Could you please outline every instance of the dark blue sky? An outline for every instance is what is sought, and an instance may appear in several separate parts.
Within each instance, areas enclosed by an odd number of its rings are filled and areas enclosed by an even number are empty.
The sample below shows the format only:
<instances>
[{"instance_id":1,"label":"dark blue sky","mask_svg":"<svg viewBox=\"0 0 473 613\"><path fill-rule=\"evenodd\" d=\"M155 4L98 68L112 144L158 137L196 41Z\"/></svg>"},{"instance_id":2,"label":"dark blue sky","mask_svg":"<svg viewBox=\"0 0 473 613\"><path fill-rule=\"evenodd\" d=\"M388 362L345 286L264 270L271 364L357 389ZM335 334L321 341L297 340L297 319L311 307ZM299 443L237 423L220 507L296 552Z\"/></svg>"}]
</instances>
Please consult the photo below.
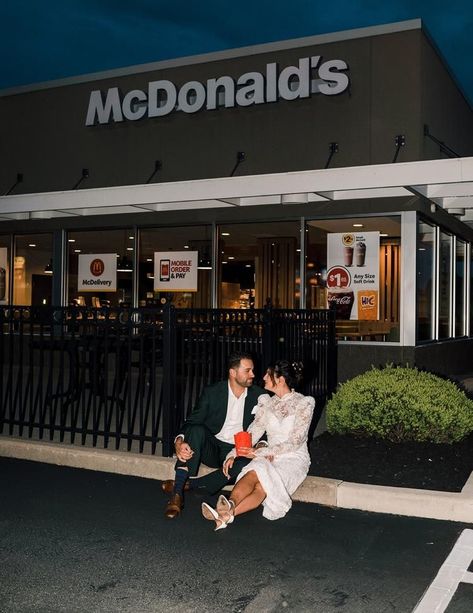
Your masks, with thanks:
<instances>
[{"instance_id":1,"label":"dark blue sky","mask_svg":"<svg viewBox=\"0 0 473 613\"><path fill-rule=\"evenodd\" d=\"M343 1L297 0L205 0L197 1L159 0L0 0L0 89L126 66L261 43L313 35L416 18L422 19L467 96L473 102L473 0L396 0L389 2L374 0Z\"/></svg>"}]
</instances>

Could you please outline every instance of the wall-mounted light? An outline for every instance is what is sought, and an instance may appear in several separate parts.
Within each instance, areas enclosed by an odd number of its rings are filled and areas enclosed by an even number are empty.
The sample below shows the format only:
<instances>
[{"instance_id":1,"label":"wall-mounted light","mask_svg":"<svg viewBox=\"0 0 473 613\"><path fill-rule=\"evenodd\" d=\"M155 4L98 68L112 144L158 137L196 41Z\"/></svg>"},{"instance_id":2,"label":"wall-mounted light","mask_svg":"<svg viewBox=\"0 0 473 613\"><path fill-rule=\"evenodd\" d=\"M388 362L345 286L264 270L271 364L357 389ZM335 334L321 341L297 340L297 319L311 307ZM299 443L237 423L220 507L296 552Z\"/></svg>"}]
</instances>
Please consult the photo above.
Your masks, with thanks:
<instances>
[{"instance_id":1,"label":"wall-mounted light","mask_svg":"<svg viewBox=\"0 0 473 613\"><path fill-rule=\"evenodd\" d=\"M149 177L146 182L146 184L149 184L153 178L162 168L162 161L160 160L155 160L154 166L154 170L153 171Z\"/></svg>"},{"instance_id":2,"label":"wall-mounted light","mask_svg":"<svg viewBox=\"0 0 473 613\"><path fill-rule=\"evenodd\" d=\"M4 195L6 196L10 194L17 186L19 184L23 182L23 177L24 177L23 173L18 173L17 176L15 183L10 187Z\"/></svg>"},{"instance_id":3,"label":"wall-mounted light","mask_svg":"<svg viewBox=\"0 0 473 613\"><path fill-rule=\"evenodd\" d=\"M84 180L88 178L89 178L89 169L83 167L81 176L79 179L72 189L74 190L78 188L82 182Z\"/></svg>"},{"instance_id":4,"label":"wall-mounted light","mask_svg":"<svg viewBox=\"0 0 473 613\"><path fill-rule=\"evenodd\" d=\"M246 154L242 151L238 151L236 155L236 163L230 175L232 177L235 173L238 167L246 158Z\"/></svg>"}]
</instances>

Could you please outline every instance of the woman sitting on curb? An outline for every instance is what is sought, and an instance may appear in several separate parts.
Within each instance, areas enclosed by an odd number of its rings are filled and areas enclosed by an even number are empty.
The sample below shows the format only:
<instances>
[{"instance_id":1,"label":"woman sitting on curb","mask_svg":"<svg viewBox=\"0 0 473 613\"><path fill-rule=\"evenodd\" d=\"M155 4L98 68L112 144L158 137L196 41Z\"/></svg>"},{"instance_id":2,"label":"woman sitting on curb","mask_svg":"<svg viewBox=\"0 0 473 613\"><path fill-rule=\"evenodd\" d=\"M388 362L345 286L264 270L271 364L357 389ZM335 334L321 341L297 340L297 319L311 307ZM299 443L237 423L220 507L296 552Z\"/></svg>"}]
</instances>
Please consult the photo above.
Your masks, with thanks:
<instances>
[{"instance_id":1,"label":"woman sitting on curb","mask_svg":"<svg viewBox=\"0 0 473 613\"><path fill-rule=\"evenodd\" d=\"M264 377L265 389L273 393L272 398L267 394L261 395L258 400L255 418L247 430L253 435L253 440L258 440L265 431L267 435L268 447L257 449L250 447L239 450L239 455L253 459L241 472L229 499L220 495L215 509L206 503L202 503L202 514L206 519L215 521L217 530L223 529L233 522L235 517L263 505L263 516L271 520L282 518L292 506L291 496L307 476L310 464L307 442L308 433L312 418L315 403L314 398L295 392L294 388L300 383L302 367L301 363L292 363L282 360L269 367ZM223 469L226 475L235 461L236 452L234 448L228 455L224 463Z\"/></svg>"}]
</instances>

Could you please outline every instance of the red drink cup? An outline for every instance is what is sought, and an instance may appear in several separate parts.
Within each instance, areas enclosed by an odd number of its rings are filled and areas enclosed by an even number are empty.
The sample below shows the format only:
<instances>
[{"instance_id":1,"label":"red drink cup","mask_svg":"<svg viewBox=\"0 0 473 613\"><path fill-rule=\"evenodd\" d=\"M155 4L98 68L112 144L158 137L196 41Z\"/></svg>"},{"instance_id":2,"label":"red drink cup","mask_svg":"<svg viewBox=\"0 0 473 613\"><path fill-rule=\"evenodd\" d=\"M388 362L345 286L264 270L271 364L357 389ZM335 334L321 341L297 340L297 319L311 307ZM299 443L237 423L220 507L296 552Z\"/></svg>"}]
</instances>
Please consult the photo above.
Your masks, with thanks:
<instances>
[{"instance_id":1,"label":"red drink cup","mask_svg":"<svg viewBox=\"0 0 473 613\"><path fill-rule=\"evenodd\" d=\"M242 431L235 434L234 437L236 452L237 456L241 455L240 454L240 449L244 447L252 447L252 443L251 434L245 431Z\"/></svg>"}]
</instances>

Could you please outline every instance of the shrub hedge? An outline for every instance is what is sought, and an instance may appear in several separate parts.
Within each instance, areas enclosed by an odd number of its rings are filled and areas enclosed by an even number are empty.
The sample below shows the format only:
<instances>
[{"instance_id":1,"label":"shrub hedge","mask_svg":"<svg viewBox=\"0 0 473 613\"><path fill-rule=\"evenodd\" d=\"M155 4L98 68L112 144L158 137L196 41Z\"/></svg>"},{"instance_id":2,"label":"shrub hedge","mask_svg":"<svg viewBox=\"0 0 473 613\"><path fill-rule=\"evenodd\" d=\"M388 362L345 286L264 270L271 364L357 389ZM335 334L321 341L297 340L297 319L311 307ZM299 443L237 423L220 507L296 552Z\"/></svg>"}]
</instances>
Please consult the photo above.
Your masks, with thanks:
<instances>
[{"instance_id":1,"label":"shrub hedge","mask_svg":"<svg viewBox=\"0 0 473 613\"><path fill-rule=\"evenodd\" d=\"M341 385L327 405L327 425L329 432L340 434L353 434L359 436L386 439L394 442L409 441L444 443L456 442L473 432L473 402L453 383L432 374L412 368L388 366L382 369L373 369L354 378Z\"/></svg>"}]
</instances>

